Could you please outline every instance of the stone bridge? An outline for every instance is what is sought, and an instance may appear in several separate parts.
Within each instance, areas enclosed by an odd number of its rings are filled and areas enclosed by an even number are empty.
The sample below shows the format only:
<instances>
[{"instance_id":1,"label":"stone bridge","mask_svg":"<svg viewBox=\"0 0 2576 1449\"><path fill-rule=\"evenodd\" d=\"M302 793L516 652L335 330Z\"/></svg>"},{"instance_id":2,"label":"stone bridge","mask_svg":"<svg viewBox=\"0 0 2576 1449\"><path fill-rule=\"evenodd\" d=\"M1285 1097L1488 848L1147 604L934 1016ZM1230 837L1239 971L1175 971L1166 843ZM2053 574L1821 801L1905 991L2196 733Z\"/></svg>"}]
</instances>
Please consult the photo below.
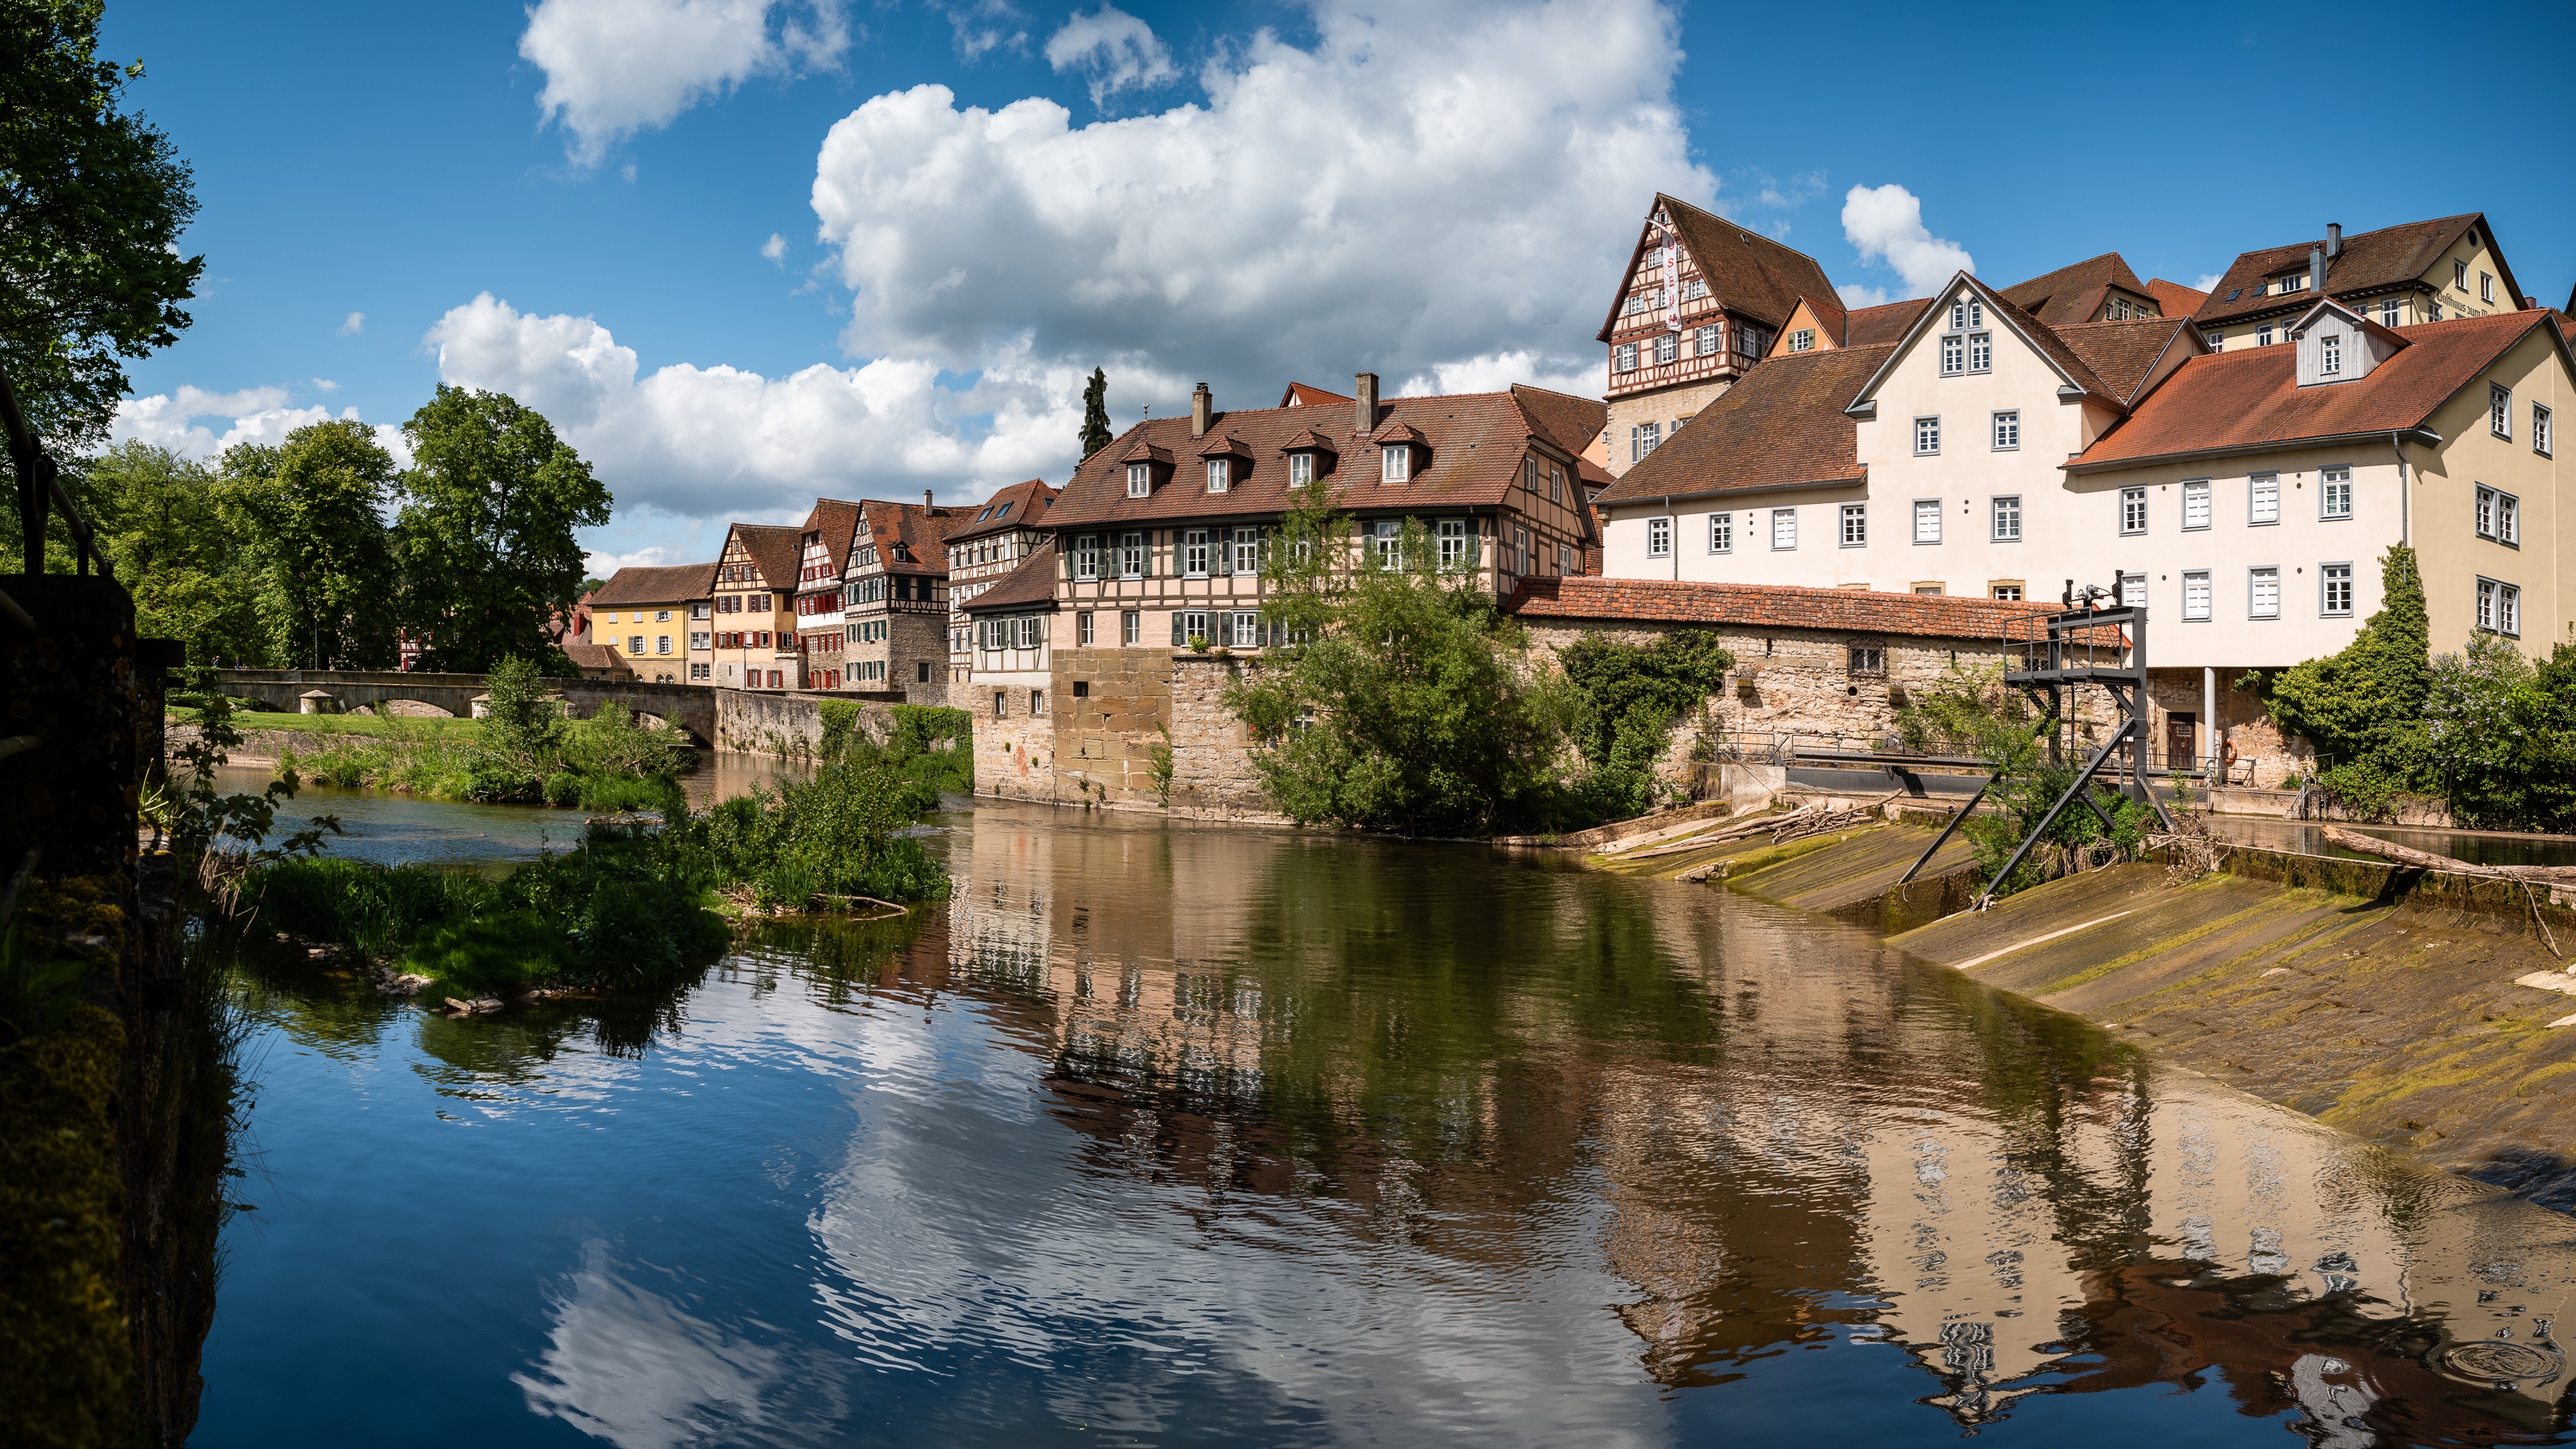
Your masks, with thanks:
<instances>
[{"instance_id":1,"label":"stone bridge","mask_svg":"<svg viewBox=\"0 0 2576 1449\"><path fill-rule=\"evenodd\" d=\"M343 713L365 706L404 702L426 705L457 717L471 717L473 698L486 692L486 677L479 674L383 671L265 670L226 669L215 671L215 687L224 694L282 712L303 712L305 694L319 689L326 697L317 713ZM638 716L649 716L680 728L700 747L714 745L717 735L717 691L709 686L583 678L548 680L548 687L561 694L569 717L587 718L608 701L620 701Z\"/></svg>"}]
</instances>

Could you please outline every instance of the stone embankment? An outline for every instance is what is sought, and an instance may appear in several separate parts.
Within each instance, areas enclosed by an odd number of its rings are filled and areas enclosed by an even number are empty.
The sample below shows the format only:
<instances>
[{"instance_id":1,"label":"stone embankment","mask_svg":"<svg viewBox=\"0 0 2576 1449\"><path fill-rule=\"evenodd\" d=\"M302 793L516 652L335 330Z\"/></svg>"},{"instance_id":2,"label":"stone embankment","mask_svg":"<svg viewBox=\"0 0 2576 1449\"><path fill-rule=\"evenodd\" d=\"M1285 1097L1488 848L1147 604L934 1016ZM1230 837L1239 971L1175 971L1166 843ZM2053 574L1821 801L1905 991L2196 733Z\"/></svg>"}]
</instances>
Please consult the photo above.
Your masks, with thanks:
<instances>
[{"instance_id":1,"label":"stone embankment","mask_svg":"<svg viewBox=\"0 0 2576 1449\"><path fill-rule=\"evenodd\" d=\"M1890 825L1854 834L1789 861L1744 861L1726 883L1744 893L1857 919L1883 930L1895 947L2089 1020L2158 1058L2303 1112L2353 1134L2564 1209L2576 1209L2576 979L2563 952L2576 949L2576 914L2526 882L2265 850L2223 849L2213 871L2147 861L2066 877L1975 913L1964 910L1975 887L1963 848L1950 843L1908 890L1892 884L1932 837L1924 830Z\"/></svg>"}]
</instances>

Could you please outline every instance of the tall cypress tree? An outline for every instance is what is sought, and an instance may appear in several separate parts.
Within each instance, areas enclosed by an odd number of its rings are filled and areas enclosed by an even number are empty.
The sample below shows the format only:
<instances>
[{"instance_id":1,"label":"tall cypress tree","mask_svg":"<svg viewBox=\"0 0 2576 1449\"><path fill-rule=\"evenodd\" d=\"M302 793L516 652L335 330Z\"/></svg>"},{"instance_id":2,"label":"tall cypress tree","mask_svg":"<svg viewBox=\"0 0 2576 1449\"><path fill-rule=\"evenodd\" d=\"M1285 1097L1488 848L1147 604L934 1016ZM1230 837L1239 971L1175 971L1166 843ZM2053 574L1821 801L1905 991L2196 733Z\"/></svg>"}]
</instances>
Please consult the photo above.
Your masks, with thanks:
<instances>
[{"instance_id":1,"label":"tall cypress tree","mask_svg":"<svg viewBox=\"0 0 2576 1449\"><path fill-rule=\"evenodd\" d=\"M2372 764L2401 787L2417 784L2424 770L2425 708L2430 688L2429 627L2424 590L2414 550L2398 544L2383 557L2383 602L2342 652L2296 665L2273 680L2266 702L2278 725L2306 737L2338 762Z\"/></svg>"},{"instance_id":2,"label":"tall cypress tree","mask_svg":"<svg viewBox=\"0 0 2576 1449\"><path fill-rule=\"evenodd\" d=\"M1106 390L1105 372L1096 366L1084 392L1085 416L1080 439L1081 457L1085 460L1112 441L1112 432L1105 400Z\"/></svg>"}]
</instances>

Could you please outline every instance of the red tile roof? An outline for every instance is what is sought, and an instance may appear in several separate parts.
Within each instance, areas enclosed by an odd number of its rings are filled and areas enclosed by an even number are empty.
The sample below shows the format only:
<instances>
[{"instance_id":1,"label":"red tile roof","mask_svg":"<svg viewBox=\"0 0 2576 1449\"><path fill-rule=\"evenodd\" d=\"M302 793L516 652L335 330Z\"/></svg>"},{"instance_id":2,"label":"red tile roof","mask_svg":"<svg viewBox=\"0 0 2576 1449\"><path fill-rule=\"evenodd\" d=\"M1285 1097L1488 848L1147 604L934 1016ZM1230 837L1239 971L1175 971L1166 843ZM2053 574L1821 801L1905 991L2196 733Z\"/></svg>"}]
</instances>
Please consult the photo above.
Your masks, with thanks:
<instances>
[{"instance_id":1,"label":"red tile roof","mask_svg":"<svg viewBox=\"0 0 2576 1449\"><path fill-rule=\"evenodd\" d=\"M2207 299L2208 293L2178 283L2158 278L2147 282L2147 293L2157 301L2165 316L2183 318L2193 316Z\"/></svg>"},{"instance_id":2,"label":"red tile roof","mask_svg":"<svg viewBox=\"0 0 2576 1449\"><path fill-rule=\"evenodd\" d=\"M1930 298L1910 299L1853 310L1848 313L1842 344L1853 347L1890 344L1900 340L1930 304Z\"/></svg>"},{"instance_id":3,"label":"red tile roof","mask_svg":"<svg viewBox=\"0 0 2576 1449\"><path fill-rule=\"evenodd\" d=\"M585 671L608 675L632 675L632 670L615 648L604 645L567 640L559 646L574 664Z\"/></svg>"},{"instance_id":4,"label":"red tile roof","mask_svg":"<svg viewBox=\"0 0 2576 1449\"><path fill-rule=\"evenodd\" d=\"M1895 352L1890 346L1842 348L1773 357L1757 366L1602 494L1602 502L1665 496L1693 496L1806 485L1862 482L1867 477L1857 457L1857 424L1845 411L1864 382Z\"/></svg>"},{"instance_id":5,"label":"red tile roof","mask_svg":"<svg viewBox=\"0 0 2576 1449\"><path fill-rule=\"evenodd\" d=\"M2117 286L2139 296L2149 295L2146 286L2117 252L2109 252L2066 266L2001 290L2002 296L2043 323L2054 325L2092 320L2098 315L2101 298L2108 287Z\"/></svg>"},{"instance_id":6,"label":"red tile roof","mask_svg":"<svg viewBox=\"0 0 2576 1449\"><path fill-rule=\"evenodd\" d=\"M1024 610L1041 605L1052 606L1059 575L1058 553L1055 541L1049 538L1001 580L960 606L960 612L973 613L1006 609Z\"/></svg>"},{"instance_id":7,"label":"red tile roof","mask_svg":"<svg viewBox=\"0 0 2576 1449\"><path fill-rule=\"evenodd\" d=\"M816 533L827 552L829 572L823 579L800 582L799 587L805 590L837 588L845 570L859 517L861 504L841 500L820 498L803 525L803 531ZM798 575L802 574L802 541L800 537Z\"/></svg>"},{"instance_id":8,"label":"red tile roof","mask_svg":"<svg viewBox=\"0 0 2576 1449\"><path fill-rule=\"evenodd\" d=\"M1293 506L1284 447L1313 433L1329 439L1341 466L1329 473L1338 507L1353 512L1499 506L1508 496L1531 440L1549 435L1525 410L1519 393L1389 398L1380 403L1376 433L1408 428L1426 443L1429 455L1406 484L1380 481L1377 445L1354 432L1352 411L1307 406L1217 413L1210 432L1238 436L1249 458L1239 461L1229 492L1210 494L1196 466L1157 471L1157 484L1146 498L1126 497L1126 463L1147 455L1164 462L1199 448L1187 417L1149 418L1080 465L1046 518L1052 530L1131 523L1279 514Z\"/></svg>"},{"instance_id":9,"label":"red tile roof","mask_svg":"<svg viewBox=\"0 0 2576 1449\"><path fill-rule=\"evenodd\" d=\"M947 572L945 530L958 520L972 516L963 509L867 499L861 506L860 524L876 547L879 571L890 574L944 576Z\"/></svg>"},{"instance_id":10,"label":"red tile roof","mask_svg":"<svg viewBox=\"0 0 2576 1449\"><path fill-rule=\"evenodd\" d=\"M2022 641L2041 635L2038 621L2059 609L2053 604L1810 587L1602 578L1573 576L1525 578L1504 609L1525 619L1579 621L1592 624L1685 623L1762 628L1819 629L1908 637Z\"/></svg>"},{"instance_id":11,"label":"red tile roof","mask_svg":"<svg viewBox=\"0 0 2576 1449\"><path fill-rule=\"evenodd\" d=\"M1814 258L1660 192L1648 215L1658 210L1668 215L1715 302L1729 311L1740 312L1776 330L1787 318L1799 297L1833 296L1833 285ZM1607 343L1617 325L1628 289L1624 285L1596 339ZM1625 279L1634 274L1635 258L1645 250L1651 227L1642 233Z\"/></svg>"},{"instance_id":12,"label":"red tile roof","mask_svg":"<svg viewBox=\"0 0 2576 1449\"><path fill-rule=\"evenodd\" d=\"M733 536L741 541L752 562L761 574L761 587L793 593L799 571L802 529L796 526L747 524L737 523L731 529Z\"/></svg>"},{"instance_id":13,"label":"red tile roof","mask_svg":"<svg viewBox=\"0 0 2576 1449\"><path fill-rule=\"evenodd\" d=\"M1524 416L1546 440L1580 459L1607 426L1607 406L1601 400L1567 394L1524 384L1515 384L1509 389Z\"/></svg>"},{"instance_id":14,"label":"red tile roof","mask_svg":"<svg viewBox=\"0 0 2576 1449\"><path fill-rule=\"evenodd\" d=\"M2481 229L2503 274L2498 279L2510 299L2521 296L2480 212L2407 223L2345 237L2341 254L2327 262L2326 292L2338 296L2353 296L2417 281L2473 226ZM2311 292L2280 294L2262 289L2266 281L2307 267L2312 249L2323 246L2322 237L2241 253L2209 292L2207 301L2195 312L2195 319L2207 325L2287 309L2302 310L2315 299Z\"/></svg>"},{"instance_id":15,"label":"red tile roof","mask_svg":"<svg viewBox=\"0 0 2576 1449\"><path fill-rule=\"evenodd\" d=\"M2547 325L2545 312L2528 311L2395 328L2408 344L2361 378L2301 388L2296 381L2296 346L2256 347L2194 357L2151 393L2130 417L2111 429L2065 468L2083 473L2149 459L2235 451L2401 431L2424 426L2433 413L2533 329Z\"/></svg>"},{"instance_id":16,"label":"red tile roof","mask_svg":"<svg viewBox=\"0 0 2576 1449\"><path fill-rule=\"evenodd\" d=\"M2052 329L2063 343L2090 367L2114 400L2125 406L2135 405L2139 392L2157 364L2177 345L2192 353L2200 350L2194 337L2184 337L2185 329L2191 326L2187 317L2162 317L2111 322L2067 323Z\"/></svg>"},{"instance_id":17,"label":"red tile roof","mask_svg":"<svg viewBox=\"0 0 2576 1449\"><path fill-rule=\"evenodd\" d=\"M1037 478L1001 488L981 504L953 509L954 521L943 536L943 543L951 544L1025 526L1041 525L1060 491Z\"/></svg>"},{"instance_id":18,"label":"red tile roof","mask_svg":"<svg viewBox=\"0 0 2576 1449\"><path fill-rule=\"evenodd\" d=\"M1301 406L1326 406L1337 405L1347 408L1355 406L1356 400L1353 396L1339 394L1314 386L1292 381L1286 386L1278 406L1283 408Z\"/></svg>"},{"instance_id":19,"label":"red tile roof","mask_svg":"<svg viewBox=\"0 0 2576 1449\"><path fill-rule=\"evenodd\" d=\"M664 567L623 567L583 602L603 608L693 600L712 596L717 564L712 562Z\"/></svg>"}]
</instances>

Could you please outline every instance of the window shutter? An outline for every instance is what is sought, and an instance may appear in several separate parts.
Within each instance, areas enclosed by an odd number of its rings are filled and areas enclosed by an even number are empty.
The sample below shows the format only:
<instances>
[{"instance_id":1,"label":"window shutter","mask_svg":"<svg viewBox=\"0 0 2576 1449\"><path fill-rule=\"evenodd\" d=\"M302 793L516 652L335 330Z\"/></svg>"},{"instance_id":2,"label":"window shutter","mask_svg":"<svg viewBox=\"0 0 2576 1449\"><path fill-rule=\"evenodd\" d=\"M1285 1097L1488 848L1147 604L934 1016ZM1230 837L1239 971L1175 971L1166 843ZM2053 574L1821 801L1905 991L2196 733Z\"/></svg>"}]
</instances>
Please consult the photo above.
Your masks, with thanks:
<instances>
[{"instance_id":1,"label":"window shutter","mask_svg":"<svg viewBox=\"0 0 2576 1449\"><path fill-rule=\"evenodd\" d=\"M1186 639L1183 613L1175 609L1171 614L1171 643L1173 648L1178 649L1186 647Z\"/></svg>"},{"instance_id":2,"label":"window shutter","mask_svg":"<svg viewBox=\"0 0 2576 1449\"><path fill-rule=\"evenodd\" d=\"M1142 534L1142 563L1140 573L1142 577L1153 577L1155 572L1153 567L1155 547L1157 538L1155 531L1148 530Z\"/></svg>"},{"instance_id":3,"label":"window shutter","mask_svg":"<svg viewBox=\"0 0 2576 1449\"><path fill-rule=\"evenodd\" d=\"M1216 553L1215 566L1212 572L1218 576L1230 576L1232 572L1232 554L1234 530L1230 527L1222 527L1211 530L1211 544Z\"/></svg>"},{"instance_id":4,"label":"window shutter","mask_svg":"<svg viewBox=\"0 0 2576 1449\"><path fill-rule=\"evenodd\" d=\"M1073 553L1068 549L1060 552L1060 578L1070 581L1073 577Z\"/></svg>"}]
</instances>

